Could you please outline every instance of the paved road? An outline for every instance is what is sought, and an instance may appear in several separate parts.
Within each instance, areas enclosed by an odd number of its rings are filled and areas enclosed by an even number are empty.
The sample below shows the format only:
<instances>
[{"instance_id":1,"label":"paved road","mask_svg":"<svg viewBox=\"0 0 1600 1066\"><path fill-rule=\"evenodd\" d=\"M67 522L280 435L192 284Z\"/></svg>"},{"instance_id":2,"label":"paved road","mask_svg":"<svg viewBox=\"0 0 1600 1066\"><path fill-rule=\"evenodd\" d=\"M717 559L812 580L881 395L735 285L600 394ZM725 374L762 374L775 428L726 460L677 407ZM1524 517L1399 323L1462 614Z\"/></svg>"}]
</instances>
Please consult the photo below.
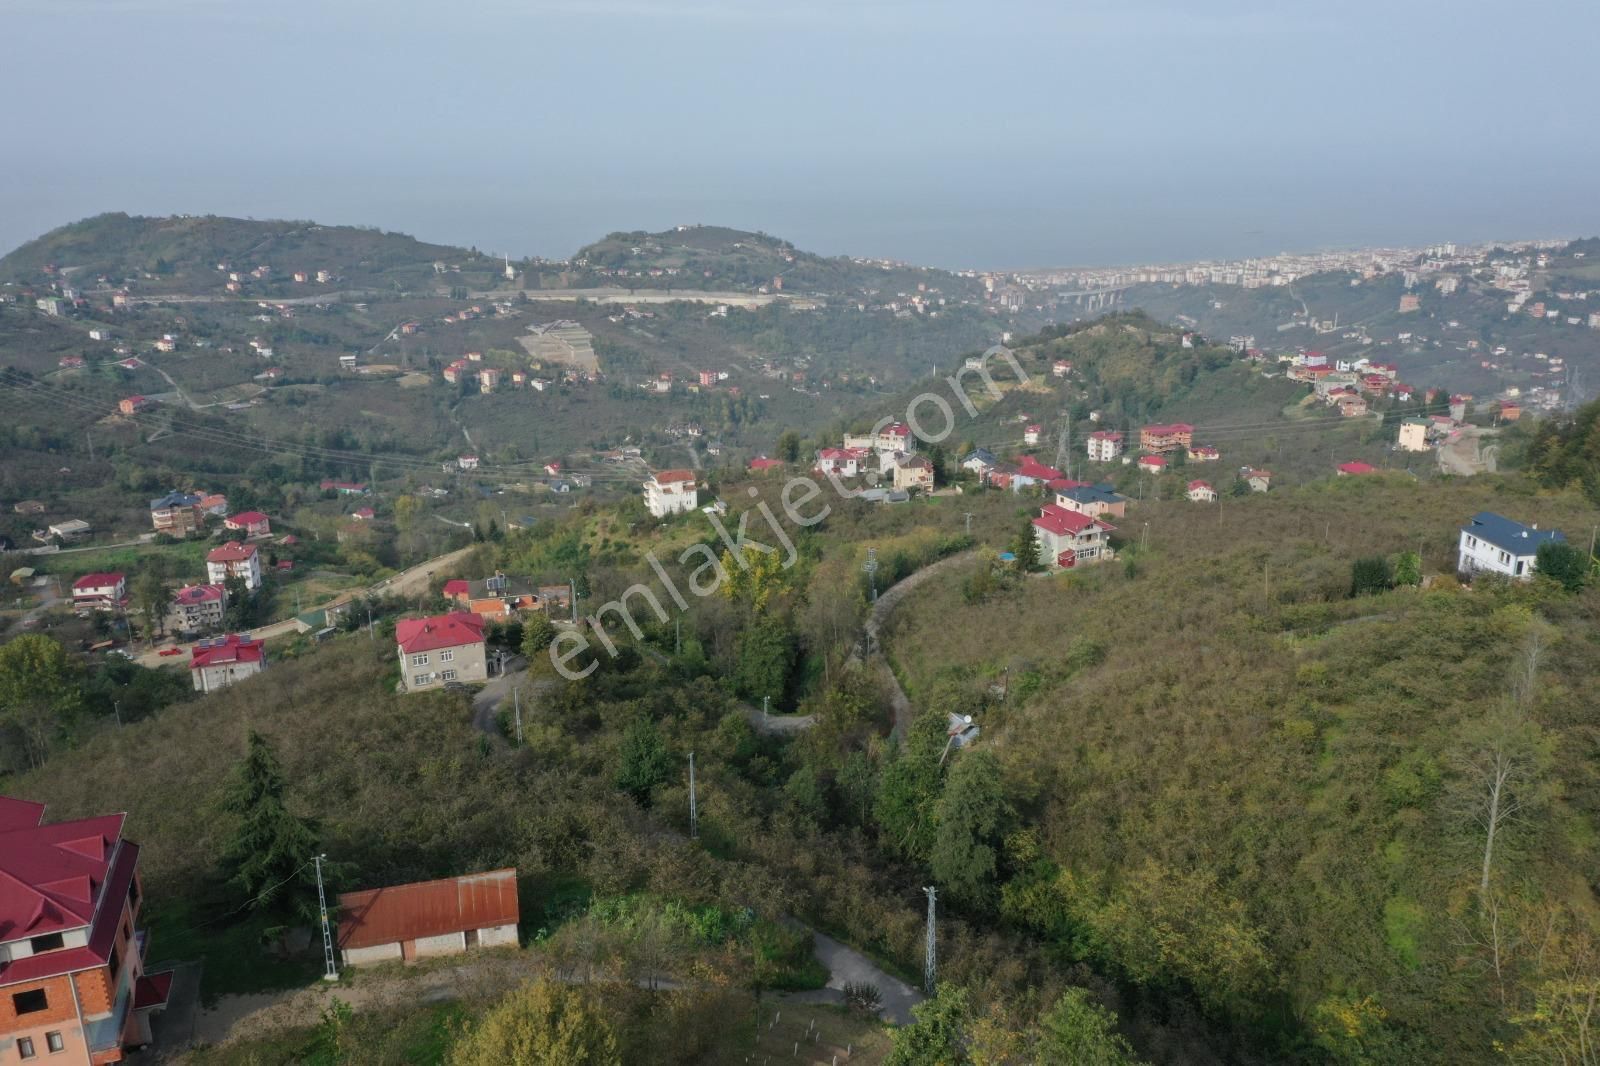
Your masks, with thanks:
<instances>
[{"instance_id":1,"label":"paved road","mask_svg":"<svg viewBox=\"0 0 1600 1066\"><path fill-rule=\"evenodd\" d=\"M396 594L407 597L417 595L427 589L433 573L437 570L449 567L463 558L477 546L471 545L428 560L363 590L348 592L322 604L304 607L302 614L338 605L366 592L373 595ZM172 663L184 663L193 643L186 643L150 649L137 657L136 661L151 667ZM275 623L249 630L246 635L252 639L272 639L288 635L296 631L293 617ZM174 646L181 650L182 655L162 656L158 652Z\"/></svg>"},{"instance_id":2,"label":"paved road","mask_svg":"<svg viewBox=\"0 0 1600 1066\"><path fill-rule=\"evenodd\" d=\"M826 989L796 994L793 998L801 1002L842 1002L845 983L865 983L875 985L881 993L881 1016L897 1025L908 1025L914 1020L911 1008L925 1000L925 995L880 968L868 956L820 932L814 932L814 955L830 971Z\"/></svg>"},{"instance_id":3,"label":"paved road","mask_svg":"<svg viewBox=\"0 0 1600 1066\"><path fill-rule=\"evenodd\" d=\"M880 632L889 616L910 591L936 574L953 568L976 557L974 551L966 551L946 558L912 573L879 596L870 613L864 628L869 657L877 661L880 671L889 687L894 720L891 736L904 740L914 716L914 708L881 651Z\"/></svg>"}]
</instances>

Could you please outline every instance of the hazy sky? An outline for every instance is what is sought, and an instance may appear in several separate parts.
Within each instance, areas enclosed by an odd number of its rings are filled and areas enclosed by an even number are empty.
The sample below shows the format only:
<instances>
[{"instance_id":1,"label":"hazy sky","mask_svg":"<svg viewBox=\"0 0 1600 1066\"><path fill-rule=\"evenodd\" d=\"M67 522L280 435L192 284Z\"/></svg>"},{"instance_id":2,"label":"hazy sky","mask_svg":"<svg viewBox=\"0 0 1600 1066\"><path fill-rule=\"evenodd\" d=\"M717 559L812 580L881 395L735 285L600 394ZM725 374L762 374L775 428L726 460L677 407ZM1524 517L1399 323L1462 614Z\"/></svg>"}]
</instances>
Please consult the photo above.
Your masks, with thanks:
<instances>
[{"instance_id":1,"label":"hazy sky","mask_svg":"<svg viewBox=\"0 0 1600 1066\"><path fill-rule=\"evenodd\" d=\"M515 254L565 255L607 231L706 221L768 231L820 252L886 255L946 266L1012 266L1194 258L1340 245L1600 233L1600 114L1594 64L1600 9L1593 1L1368 0L1104 0L1096 2L804 0L0 0L0 251L65 222L100 211L211 213L368 224Z\"/></svg>"}]
</instances>

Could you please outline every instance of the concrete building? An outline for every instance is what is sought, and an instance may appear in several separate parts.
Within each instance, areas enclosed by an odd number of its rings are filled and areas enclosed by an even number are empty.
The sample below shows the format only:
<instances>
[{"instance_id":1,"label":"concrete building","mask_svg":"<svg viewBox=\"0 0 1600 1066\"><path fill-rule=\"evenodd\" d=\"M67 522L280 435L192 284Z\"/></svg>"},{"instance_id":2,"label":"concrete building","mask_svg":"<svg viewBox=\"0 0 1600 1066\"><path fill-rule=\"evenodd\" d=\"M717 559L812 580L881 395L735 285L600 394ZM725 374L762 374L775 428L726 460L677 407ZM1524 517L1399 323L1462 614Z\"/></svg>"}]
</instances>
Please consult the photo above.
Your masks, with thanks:
<instances>
[{"instance_id":1,"label":"concrete building","mask_svg":"<svg viewBox=\"0 0 1600 1066\"><path fill-rule=\"evenodd\" d=\"M338 898L340 914L337 941L343 962L348 966L396 960L410 963L422 958L463 953L475 947L517 946L519 913L515 868L506 868L483 873L342 894Z\"/></svg>"},{"instance_id":2,"label":"concrete building","mask_svg":"<svg viewBox=\"0 0 1600 1066\"><path fill-rule=\"evenodd\" d=\"M482 683L488 679L483 617L474 613L458 611L447 614L399 621L396 626L396 637L403 684L407 692L428 691L453 683Z\"/></svg>"},{"instance_id":3,"label":"concrete building","mask_svg":"<svg viewBox=\"0 0 1600 1066\"><path fill-rule=\"evenodd\" d=\"M228 577L235 577L243 580L247 589L254 590L262 585L262 575L259 551L255 544L240 542L229 542L210 551L206 558L208 582L212 584L225 584Z\"/></svg>"},{"instance_id":4,"label":"concrete building","mask_svg":"<svg viewBox=\"0 0 1600 1066\"><path fill-rule=\"evenodd\" d=\"M193 685L196 691L204 693L214 692L261 672L267 668L264 646L264 640L252 640L237 633L198 643L192 649L190 666Z\"/></svg>"},{"instance_id":5,"label":"concrete building","mask_svg":"<svg viewBox=\"0 0 1600 1066\"><path fill-rule=\"evenodd\" d=\"M643 483L647 509L654 516L660 518L692 511L698 507L698 493L694 473L689 470L678 469L659 472Z\"/></svg>"},{"instance_id":6,"label":"concrete building","mask_svg":"<svg viewBox=\"0 0 1600 1066\"><path fill-rule=\"evenodd\" d=\"M1411 418L1403 421L1400 427L1398 438L1398 446L1401 450L1411 452L1420 452L1429 450L1428 434L1431 424L1427 419Z\"/></svg>"},{"instance_id":7,"label":"concrete building","mask_svg":"<svg viewBox=\"0 0 1600 1066\"><path fill-rule=\"evenodd\" d=\"M225 586L221 584L184 585L174 596L172 614L176 628L181 632L198 632L219 628L223 625L227 601Z\"/></svg>"},{"instance_id":8,"label":"concrete building","mask_svg":"<svg viewBox=\"0 0 1600 1066\"><path fill-rule=\"evenodd\" d=\"M1529 580L1536 568L1537 549L1545 543L1565 543L1565 536L1557 530L1539 530L1537 525L1528 526L1492 512L1479 512L1461 529L1458 547L1458 571L1463 574L1494 573L1516 580Z\"/></svg>"},{"instance_id":9,"label":"concrete building","mask_svg":"<svg viewBox=\"0 0 1600 1066\"><path fill-rule=\"evenodd\" d=\"M166 1008L173 972L144 973L147 933L139 928L143 898L138 845L122 837L125 814L113 814L45 825L43 804L0 796L0 1063L108 1064L123 1061L125 1049L150 1042L149 1014Z\"/></svg>"}]
</instances>

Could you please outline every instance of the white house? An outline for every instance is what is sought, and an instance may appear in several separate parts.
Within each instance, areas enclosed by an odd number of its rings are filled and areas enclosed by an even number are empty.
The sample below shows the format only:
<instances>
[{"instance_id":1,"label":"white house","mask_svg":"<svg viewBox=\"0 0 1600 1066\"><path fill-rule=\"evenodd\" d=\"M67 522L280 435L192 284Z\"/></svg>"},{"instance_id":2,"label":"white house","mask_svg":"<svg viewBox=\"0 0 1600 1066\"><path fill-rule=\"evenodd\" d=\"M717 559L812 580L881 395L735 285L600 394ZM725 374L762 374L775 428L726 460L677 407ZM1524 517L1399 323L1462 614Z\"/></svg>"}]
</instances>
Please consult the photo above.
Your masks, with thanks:
<instances>
[{"instance_id":1,"label":"white house","mask_svg":"<svg viewBox=\"0 0 1600 1066\"><path fill-rule=\"evenodd\" d=\"M114 609L126 599L126 576L119 572L98 572L84 575L73 582L72 595L74 608L80 611L88 609Z\"/></svg>"},{"instance_id":2,"label":"white house","mask_svg":"<svg viewBox=\"0 0 1600 1066\"><path fill-rule=\"evenodd\" d=\"M1121 433L1116 431L1096 431L1089 434L1087 444L1087 454L1090 461L1107 462L1111 461L1121 454L1123 438Z\"/></svg>"},{"instance_id":3,"label":"white house","mask_svg":"<svg viewBox=\"0 0 1600 1066\"><path fill-rule=\"evenodd\" d=\"M1040 516L1032 520L1036 542L1046 565L1052 569L1072 568L1082 563L1102 561L1112 558L1106 537L1116 528L1101 520L1051 504L1042 506Z\"/></svg>"},{"instance_id":4,"label":"white house","mask_svg":"<svg viewBox=\"0 0 1600 1066\"><path fill-rule=\"evenodd\" d=\"M694 473L690 470L678 469L662 471L643 483L647 508L652 515L659 518L693 511L698 505L698 492Z\"/></svg>"},{"instance_id":5,"label":"white house","mask_svg":"<svg viewBox=\"0 0 1600 1066\"><path fill-rule=\"evenodd\" d=\"M853 477L863 472L863 462L869 453L866 449L854 448L830 448L819 450L816 466L816 472L843 477Z\"/></svg>"},{"instance_id":6,"label":"white house","mask_svg":"<svg viewBox=\"0 0 1600 1066\"><path fill-rule=\"evenodd\" d=\"M1193 502L1215 502L1218 498L1218 493L1208 482L1201 480L1190 481L1187 487L1187 498Z\"/></svg>"},{"instance_id":7,"label":"white house","mask_svg":"<svg viewBox=\"0 0 1600 1066\"><path fill-rule=\"evenodd\" d=\"M206 558L208 582L212 584L224 584L229 577L236 577L243 580L247 589L254 590L260 587L262 583L260 556L256 544L240 542L229 542L210 551Z\"/></svg>"},{"instance_id":8,"label":"white house","mask_svg":"<svg viewBox=\"0 0 1600 1066\"><path fill-rule=\"evenodd\" d=\"M230 634L224 637L198 643L192 648L190 668L195 691L205 693L213 692L261 672L267 668L263 640L252 640L238 634Z\"/></svg>"},{"instance_id":9,"label":"white house","mask_svg":"<svg viewBox=\"0 0 1600 1066\"><path fill-rule=\"evenodd\" d=\"M1530 578L1536 567L1536 556L1539 546L1546 543L1565 543L1565 536L1557 530L1539 530L1536 525L1527 526L1493 512L1481 512L1473 516L1469 524L1460 528L1458 552L1458 572L1469 575L1481 572L1497 573L1521 581Z\"/></svg>"},{"instance_id":10,"label":"white house","mask_svg":"<svg viewBox=\"0 0 1600 1066\"><path fill-rule=\"evenodd\" d=\"M1430 420L1419 418L1410 418L1403 421L1400 427L1398 437L1398 447L1402 450L1410 452L1420 452L1429 450L1428 434L1431 427Z\"/></svg>"}]
</instances>

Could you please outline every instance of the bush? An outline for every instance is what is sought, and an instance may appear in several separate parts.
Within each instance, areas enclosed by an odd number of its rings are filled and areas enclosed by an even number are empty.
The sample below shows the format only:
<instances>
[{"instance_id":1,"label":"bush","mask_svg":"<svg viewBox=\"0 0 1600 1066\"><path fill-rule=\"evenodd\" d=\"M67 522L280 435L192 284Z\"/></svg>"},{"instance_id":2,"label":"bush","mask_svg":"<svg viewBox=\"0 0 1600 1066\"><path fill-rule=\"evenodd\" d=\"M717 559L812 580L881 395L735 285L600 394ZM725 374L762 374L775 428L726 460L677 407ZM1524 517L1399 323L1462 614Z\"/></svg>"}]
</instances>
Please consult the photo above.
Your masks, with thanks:
<instances>
[{"instance_id":1,"label":"bush","mask_svg":"<svg viewBox=\"0 0 1600 1066\"><path fill-rule=\"evenodd\" d=\"M852 1011L871 1017L876 1017L881 1009L882 1000L881 991L878 986L869 982L847 982L843 989L845 1006Z\"/></svg>"}]
</instances>

